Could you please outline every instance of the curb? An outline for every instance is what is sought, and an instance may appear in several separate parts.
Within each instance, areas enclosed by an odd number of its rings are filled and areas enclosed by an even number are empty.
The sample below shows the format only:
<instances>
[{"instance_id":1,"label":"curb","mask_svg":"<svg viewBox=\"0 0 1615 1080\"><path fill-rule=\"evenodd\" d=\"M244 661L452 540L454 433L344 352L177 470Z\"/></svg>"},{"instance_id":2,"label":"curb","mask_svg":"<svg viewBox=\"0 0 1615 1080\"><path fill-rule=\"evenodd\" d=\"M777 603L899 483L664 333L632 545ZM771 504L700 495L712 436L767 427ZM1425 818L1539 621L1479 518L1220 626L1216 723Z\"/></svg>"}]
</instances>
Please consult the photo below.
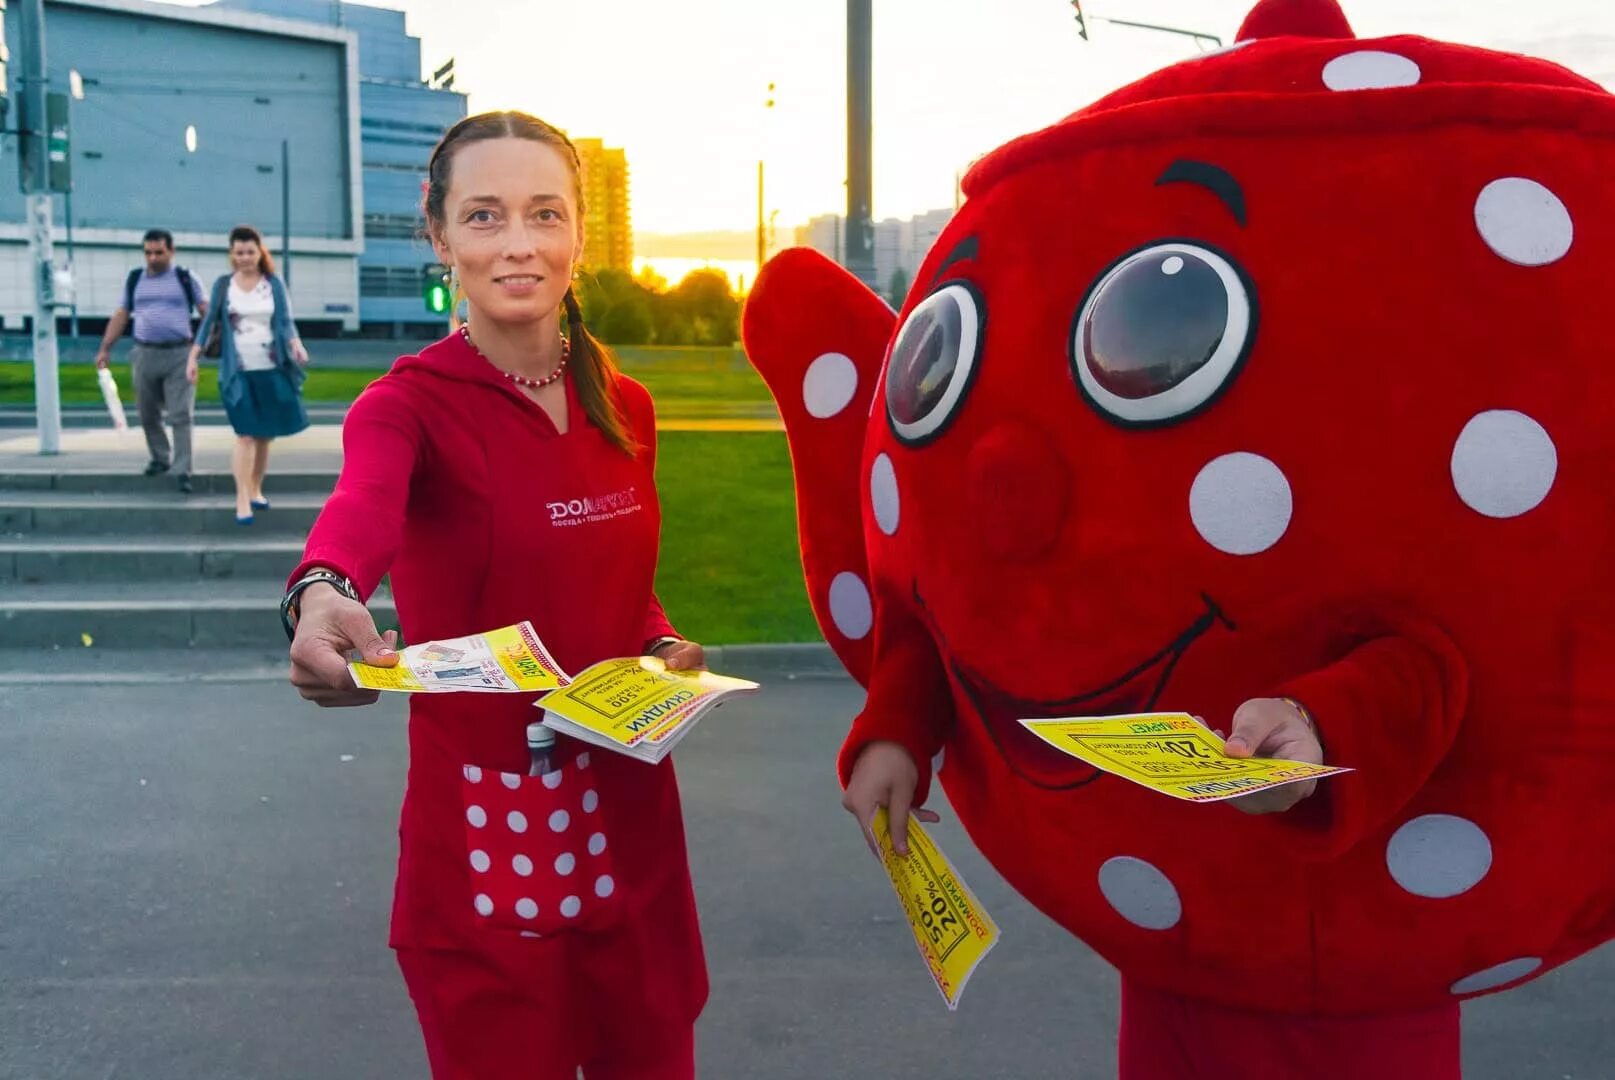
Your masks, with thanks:
<instances>
[{"instance_id":1,"label":"curb","mask_svg":"<svg viewBox=\"0 0 1615 1080\"><path fill-rule=\"evenodd\" d=\"M161 685L214 683L284 682L287 678L286 660L271 653L254 650L247 656L228 650L179 649L125 650L0 648L0 686L40 685ZM828 645L822 643L739 644L711 646L707 651L712 669L762 682L844 678L848 677ZM212 670L202 669L201 664L210 654L218 659Z\"/></svg>"}]
</instances>

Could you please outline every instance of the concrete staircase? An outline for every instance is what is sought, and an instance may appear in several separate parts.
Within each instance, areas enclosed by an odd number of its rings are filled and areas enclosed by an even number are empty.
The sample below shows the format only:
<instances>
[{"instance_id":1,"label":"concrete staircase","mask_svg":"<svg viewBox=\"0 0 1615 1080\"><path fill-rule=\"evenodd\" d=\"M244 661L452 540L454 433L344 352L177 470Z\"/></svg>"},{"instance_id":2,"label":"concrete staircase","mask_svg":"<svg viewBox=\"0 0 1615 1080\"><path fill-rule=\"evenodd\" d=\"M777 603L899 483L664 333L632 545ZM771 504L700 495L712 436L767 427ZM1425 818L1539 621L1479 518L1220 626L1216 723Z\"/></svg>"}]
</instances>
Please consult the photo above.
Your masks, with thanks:
<instances>
[{"instance_id":1,"label":"concrete staircase","mask_svg":"<svg viewBox=\"0 0 1615 1080\"><path fill-rule=\"evenodd\" d=\"M271 474L265 488L274 508L259 512L250 528L234 524L233 482L227 474L196 474L194 495L181 496L170 477L146 478L137 474L29 472L0 472L0 649L170 650L183 648L272 650L284 654L285 640L277 614L285 578L300 560L304 538L335 480L331 473ZM383 591L369 602L379 625L393 625L392 603Z\"/></svg>"}]
</instances>

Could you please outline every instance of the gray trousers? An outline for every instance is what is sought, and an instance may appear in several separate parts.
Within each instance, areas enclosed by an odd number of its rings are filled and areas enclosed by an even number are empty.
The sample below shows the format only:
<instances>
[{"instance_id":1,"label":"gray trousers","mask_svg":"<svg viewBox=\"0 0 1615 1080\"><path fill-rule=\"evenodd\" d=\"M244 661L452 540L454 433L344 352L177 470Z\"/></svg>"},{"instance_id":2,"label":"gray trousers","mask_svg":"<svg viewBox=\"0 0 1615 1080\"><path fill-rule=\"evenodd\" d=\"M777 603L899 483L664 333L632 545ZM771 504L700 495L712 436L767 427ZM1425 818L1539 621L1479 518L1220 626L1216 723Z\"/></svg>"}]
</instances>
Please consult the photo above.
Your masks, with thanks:
<instances>
[{"instance_id":1,"label":"gray trousers","mask_svg":"<svg viewBox=\"0 0 1615 1080\"><path fill-rule=\"evenodd\" d=\"M136 343L131 353L132 376L139 418L143 428L152 460L170 466L173 473L188 474L192 471L192 430L194 417L195 387L186 377L185 370L190 348L189 342L165 346L144 345ZM164 424L164 412L173 428L172 453Z\"/></svg>"}]
</instances>

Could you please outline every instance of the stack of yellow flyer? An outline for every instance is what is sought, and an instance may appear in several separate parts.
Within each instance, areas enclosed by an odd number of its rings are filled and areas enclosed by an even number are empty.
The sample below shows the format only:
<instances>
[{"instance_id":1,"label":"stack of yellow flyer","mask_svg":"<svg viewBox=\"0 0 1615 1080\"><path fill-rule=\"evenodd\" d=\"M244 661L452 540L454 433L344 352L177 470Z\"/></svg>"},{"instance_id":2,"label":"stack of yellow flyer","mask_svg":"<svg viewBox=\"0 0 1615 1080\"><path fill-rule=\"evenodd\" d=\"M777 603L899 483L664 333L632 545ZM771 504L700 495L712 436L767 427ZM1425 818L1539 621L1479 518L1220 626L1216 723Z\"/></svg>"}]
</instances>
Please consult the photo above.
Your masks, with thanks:
<instances>
[{"instance_id":1,"label":"stack of yellow flyer","mask_svg":"<svg viewBox=\"0 0 1615 1080\"><path fill-rule=\"evenodd\" d=\"M497 692L510 693L543 691L566 685L571 681L554 660L530 623L524 623L470 636L434 641L406 648L395 667L381 667L351 662L349 667L357 687L383 691L426 693L455 692Z\"/></svg>"},{"instance_id":2,"label":"stack of yellow flyer","mask_svg":"<svg viewBox=\"0 0 1615 1080\"><path fill-rule=\"evenodd\" d=\"M883 863L906 915L922 958L950 1010L955 1010L970 975L999 939L999 928L912 815L907 819L908 856L898 856L892 844L887 810L881 806L873 818L873 829Z\"/></svg>"},{"instance_id":3,"label":"stack of yellow flyer","mask_svg":"<svg viewBox=\"0 0 1615 1080\"><path fill-rule=\"evenodd\" d=\"M1023 719L1019 722L1052 746L1094 767L1169 796L1191 802L1216 802L1310 779L1316 779L1353 771L1346 767L1317 765L1301 761L1254 757L1240 758L1227 757L1223 740L1192 716L1181 713L1159 713L1101 717Z\"/></svg>"},{"instance_id":4,"label":"stack of yellow flyer","mask_svg":"<svg viewBox=\"0 0 1615 1080\"><path fill-rule=\"evenodd\" d=\"M734 695L757 691L758 683L702 671L671 671L654 656L607 660L587 668L567 684L543 696L535 704L546 712L543 723L557 732L651 763L660 762L692 728L700 717Z\"/></svg>"}]
</instances>

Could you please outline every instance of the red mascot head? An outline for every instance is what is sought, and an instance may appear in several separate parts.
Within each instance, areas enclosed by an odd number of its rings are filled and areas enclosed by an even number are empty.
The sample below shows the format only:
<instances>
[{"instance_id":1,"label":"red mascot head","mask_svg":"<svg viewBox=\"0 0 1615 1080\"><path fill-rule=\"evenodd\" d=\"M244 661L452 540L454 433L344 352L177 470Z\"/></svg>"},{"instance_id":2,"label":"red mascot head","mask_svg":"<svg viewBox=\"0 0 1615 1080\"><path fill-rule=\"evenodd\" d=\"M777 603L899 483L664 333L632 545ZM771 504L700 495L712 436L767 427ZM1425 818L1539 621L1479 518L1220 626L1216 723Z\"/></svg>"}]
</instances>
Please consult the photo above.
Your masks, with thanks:
<instances>
[{"instance_id":1,"label":"red mascot head","mask_svg":"<svg viewBox=\"0 0 1615 1080\"><path fill-rule=\"evenodd\" d=\"M1615 934L1615 656L1615 342L1605 310L1615 236L1615 98L1550 62L1410 37L1357 41L1333 0L1265 0L1230 49L1172 66L987 156L966 179L967 200L926 259L899 314L814 252L782 253L760 277L745 314L746 347L780 403L795 460L806 581L825 636L870 695L843 755L843 771L869 738L903 741L928 777L933 751L951 802L979 847L1025 896L1144 985L1263 1010L1342 1013L1422 1007L1512 984L1560 964ZM1167 799L1058 754L1017 725L1018 718L1182 709L1221 727L1244 699L1282 695L1301 700L1317 719L1329 762L1356 767L1287 813L1264 818Z\"/></svg>"}]
</instances>

